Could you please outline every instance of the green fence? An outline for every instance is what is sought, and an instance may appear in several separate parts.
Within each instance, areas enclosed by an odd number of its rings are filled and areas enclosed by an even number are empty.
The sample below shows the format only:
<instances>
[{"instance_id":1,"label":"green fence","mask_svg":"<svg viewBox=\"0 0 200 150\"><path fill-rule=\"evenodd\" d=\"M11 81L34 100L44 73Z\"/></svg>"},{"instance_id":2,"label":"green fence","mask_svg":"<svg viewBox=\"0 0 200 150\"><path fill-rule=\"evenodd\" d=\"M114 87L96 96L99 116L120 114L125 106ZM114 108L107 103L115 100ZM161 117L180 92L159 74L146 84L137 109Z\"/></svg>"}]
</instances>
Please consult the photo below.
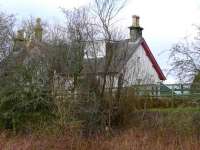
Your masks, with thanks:
<instances>
[{"instance_id":1,"label":"green fence","mask_svg":"<svg viewBox=\"0 0 200 150\"><path fill-rule=\"evenodd\" d=\"M141 85L134 85L133 87L135 91L136 95L146 96L155 97L163 97L180 98L184 98L189 99L187 98L198 100L200 100L200 83L198 84L187 83L181 84L167 84L159 83L161 84L157 84Z\"/></svg>"}]
</instances>

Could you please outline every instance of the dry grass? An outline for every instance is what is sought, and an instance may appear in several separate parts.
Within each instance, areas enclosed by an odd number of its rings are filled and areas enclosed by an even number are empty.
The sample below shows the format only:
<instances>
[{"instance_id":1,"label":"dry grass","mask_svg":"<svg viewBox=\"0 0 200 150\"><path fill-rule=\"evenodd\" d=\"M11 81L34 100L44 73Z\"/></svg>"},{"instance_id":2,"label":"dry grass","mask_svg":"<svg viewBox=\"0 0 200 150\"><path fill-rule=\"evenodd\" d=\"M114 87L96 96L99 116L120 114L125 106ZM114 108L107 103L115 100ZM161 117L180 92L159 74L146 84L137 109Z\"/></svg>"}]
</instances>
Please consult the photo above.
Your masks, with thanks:
<instances>
[{"instance_id":1,"label":"dry grass","mask_svg":"<svg viewBox=\"0 0 200 150\"><path fill-rule=\"evenodd\" d=\"M10 138L5 136L5 134L1 134L0 141L0 149L3 150L69 150L126 150L199 150L200 144L199 140L193 136L181 136L174 133L175 132L168 131L148 130L148 131L140 129L131 129L120 133L116 133L112 136L102 136L102 135L89 138L86 139L79 136L60 135L58 136L39 136L35 135L25 136L18 136Z\"/></svg>"}]
</instances>

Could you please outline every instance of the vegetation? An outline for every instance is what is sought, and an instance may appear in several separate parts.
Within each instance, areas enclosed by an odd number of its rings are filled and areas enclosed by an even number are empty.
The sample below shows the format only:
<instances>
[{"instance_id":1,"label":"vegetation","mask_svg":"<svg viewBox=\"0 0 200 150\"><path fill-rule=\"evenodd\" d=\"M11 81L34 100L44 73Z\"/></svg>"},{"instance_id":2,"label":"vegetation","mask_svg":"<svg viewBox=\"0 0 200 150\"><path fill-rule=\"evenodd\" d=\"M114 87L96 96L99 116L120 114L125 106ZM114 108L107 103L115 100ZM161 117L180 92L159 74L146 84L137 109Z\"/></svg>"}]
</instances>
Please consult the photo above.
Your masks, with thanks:
<instances>
[{"instance_id":1,"label":"vegetation","mask_svg":"<svg viewBox=\"0 0 200 150\"><path fill-rule=\"evenodd\" d=\"M0 147L4 149L10 149L14 148L23 149L58 149L62 150L67 149L87 150L94 149L98 147L99 150L108 149L131 149L133 148L137 150L156 149L161 150L170 149L174 150L179 149L191 149L198 150L200 145L199 144L199 113L185 113L177 111L177 114L173 113L167 115L162 113L146 113L134 114L132 122L131 127L124 129L118 130L120 129L114 130L110 135L108 132L104 132L104 134L96 134L90 137L83 137L74 133L69 130L65 130L64 134L55 135L41 134L23 135L19 135L15 137L10 138L8 134L4 132L0 137Z\"/></svg>"},{"instance_id":2,"label":"vegetation","mask_svg":"<svg viewBox=\"0 0 200 150\"><path fill-rule=\"evenodd\" d=\"M137 149L177 149L186 146L193 149L198 149L199 144L198 140L200 133L199 129L200 123L199 102L194 103L178 99L163 99L148 97L137 96L133 87L125 88L124 77L127 69L122 65L123 72L119 75L111 75L109 71L118 66L120 64L115 59L115 47L112 47L112 42L123 39L124 35L118 31L115 25L115 18L120 11L124 6L126 0L95 0L90 6L82 8L69 10L61 9L66 17L65 25L49 25L48 22L42 24L43 28L43 43L38 42L35 36L35 19L31 17L23 21L21 26L19 43L12 43L13 37L14 21L14 17L4 14L0 14L0 31L6 36L0 35L0 66L2 70L0 70L0 148L7 149L13 149L16 147L21 149L93 149L97 147L100 149L129 149L133 147ZM106 42L106 52L105 61L101 68L103 72L99 73L99 64L102 45L99 45L95 42L102 39ZM173 49L171 57L176 61L176 55L182 47L177 46ZM28 57L21 57L17 57L20 52L24 52ZM32 53L31 44L36 44L35 51ZM182 64L176 62L174 65L182 69ZM122 57L126 56L127 49L124 47ZM199 68L192 68L193 74ZM36 19L39 27L40 19ZM28 41L21 48L21 44ZM82 68L87 67L87 72ZM168 142L174 142L170 146ZM114 81L118 79L117 85ZM190 66L193 65L190 59ZM143 80L151 79L147 77ZM198 80L197 76L194 81ZM24 38L22 33L25 33ZM30 143L26 141L29 139Z\"/></svg>"},{"instance_id":3,"label":"vegetation","mask_svg":"<svg viewBox=\"0 0 200 150\"><path fill-rule=\"evenodd\" d=\"M117 40L121 37L114 30L113 24L115 17L124 6L125 1L111 0L113 1L97 0L91 4L93 9L84 8L69 10L62 10L66 17L66 22L65 26L49 26L48 23L40 24L40 18L35 22L32 16L22 22L22 28L15 37L13 48L8 49L0 48L6 52L8 56L2 57L1 67L0 92L0 113L1 111L0 124L2 129L11 129L15 132L27 130L31 131L36 128L40 128L45 124L50 124L60 129L70 126L75 123L79 124L86 133L91 133L101 131L106 128L110 129L116 125L120 125L124 120L124 116L135 109L129 109L125 111L125 107L129 106L129 100L125 101L126 97L121 96L122 80L116 92L112 90L114 86L114 76L108 79L110 67L113 63L114 53L113 48L110 45L107 50L109 54L102 69L101 82L96 78L97 72L97 66L94 62L97 61L98 61L101 45L97 47L95 41L101 39L107 40L107 44L111 45L112 40ZM87 64L93 69L88 70L86 75L82 74L84 62L88 62ZM35 43L42 52L31 52L31 48ZM6 20L7 16L3 14L5 17L0 18L2 22L7 21L13 22L11 17ZM41 41L36 35L42 35L41 31L43 31L43 46L41 46ZM12 32L13 28L10 24L6 24L5 27L6 32L8 27ZM10 38L10 32L4 33ZM91 57L95 60L95 61L90 63ZM90 47L88 51L84 51L88 46ZM69 83L67 91L65 84ZM36 26L40 28L42 30L36 30ZM93 74L93 77L88 76L87 74ZM87 44L85 41L89 41Z\"/></svg>"},{"instance_id":4,"label":"vegetation","mask_svg":"<svg viewBox=\"0 0 200 150\"><path fill-rule=\"evenodd\" d=\"M199 58L198 60L200 54L199 51L199 28L197 25L197 36L193 37L193 40L188 39L191 37L188 37L184 39L184 40L175 44L174 44L170 50L170 54L169 58L171 63L170 62L171 67L170 69L170 73L174 73L179 80L183 82L192 82L194 79L194 82L198 82L199 76L199 70L200 72L199 63L200 65Z\"/></svg>"},{"instance_id":5,"label":"vegetation","mask_svg":"<svg viewBox=\"0 0 200 150\"><path fill-rule=\"evenodd\" d=\"M14 31L13 29L15 25L15 19L14 15L8 15L2 12L0 12L0 61L1 61L3 57L7 56L10 51L12 50L13 46L13 41Z\"/></svg>"},{"instance_id":6,"label":"vegetation","mask_svg":"<svg viewBox=\"0 0 200 150\"><path fill-rule=\"evenodd\" d=\"M52 111L54 109L53 104L52 98L49 93L49 91L45 91L43 84L39 83L41 81L35 77L33 72L36 71L32 68L26 68L23 66L16 66L13 72L9 72L6 76L0 79L0 106L0 124L1 128L11 129L15 132L19 130L28 129L32 126L37 125L42 121L47 121L53 116Z\"/></svg>"}]
</instances>

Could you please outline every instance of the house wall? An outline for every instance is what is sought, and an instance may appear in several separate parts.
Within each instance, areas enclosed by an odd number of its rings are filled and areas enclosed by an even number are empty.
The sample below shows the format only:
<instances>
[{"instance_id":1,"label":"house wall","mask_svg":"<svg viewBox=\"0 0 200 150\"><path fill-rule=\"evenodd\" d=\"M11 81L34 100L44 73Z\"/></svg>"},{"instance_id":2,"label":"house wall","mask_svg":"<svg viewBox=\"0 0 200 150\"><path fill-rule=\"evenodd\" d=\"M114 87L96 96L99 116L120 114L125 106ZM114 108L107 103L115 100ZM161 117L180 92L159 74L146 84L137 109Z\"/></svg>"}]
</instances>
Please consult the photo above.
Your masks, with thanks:
<instances>
[{"instance_id":1,"label":"house wall","mask_svg":"<svg viewBox=\"0 0 200 150\"><path fill-rule=\"evenodd\" d=\"M125 75L124 78L125 82L123 83L125 87L126 86L130 86L136 84L155 84L161 82L162 82L159 78L159 77L148 56L147 56L145 51L142 45L139 45L139 46L135 51L131 58L130 58L125 66L125 68L121 70L121 73ZM101 41L99 42L98 42L93 45L91 44L87 44L86 49L89 52L93 50L93 46L95 46L95 50L99 51L97 52L105 51L105 43ZM118 85L118 79L120 75L121 74L116 74L113 78L107 77L106 82L107 80L106 87L110 87L110 85L113 85L115 87L119 86ZM90 57L94 57L93 54L89 53L91 54ZM103 82L102 80L99 82Z\"/></svg>"},{"instance_id":2,"label":"house wall","mask_svg":"<svg viewBox=\"0 0 200 150\"><path fill-rule=\"evenodd\" d=\"M161 82L158 75L146 53L143 47L140 45L137 49L133 55L129 60L126 65L125 70L125 78L123 78L127 81L127 85L140 84L155 84L159 82Z\"/></svg>"}]
</instances>

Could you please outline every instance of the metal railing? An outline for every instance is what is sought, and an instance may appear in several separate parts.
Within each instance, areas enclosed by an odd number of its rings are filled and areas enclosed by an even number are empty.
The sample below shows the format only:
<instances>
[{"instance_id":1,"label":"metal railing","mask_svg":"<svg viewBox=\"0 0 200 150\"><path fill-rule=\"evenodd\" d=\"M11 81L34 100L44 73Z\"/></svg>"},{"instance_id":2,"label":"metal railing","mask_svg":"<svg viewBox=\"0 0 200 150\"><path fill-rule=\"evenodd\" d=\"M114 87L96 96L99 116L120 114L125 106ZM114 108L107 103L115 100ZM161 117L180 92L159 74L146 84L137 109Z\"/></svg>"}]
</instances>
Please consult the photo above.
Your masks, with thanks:
<instances>
[{"instance_id":1,"label":"metal railing","mask_svg":"<svg viewBox=\"0 0 200 150\"><path fill-rule=\"evenodd\" d=\"M180 98L190 98L200 100L200 83L192 84L193 83L175 84L165 84L159 83L161 84L157 84L141 85L134 85L133 87L135 91L136 95L146 96L155 97L163 97Z\"/></svg>"}]
</instances>

